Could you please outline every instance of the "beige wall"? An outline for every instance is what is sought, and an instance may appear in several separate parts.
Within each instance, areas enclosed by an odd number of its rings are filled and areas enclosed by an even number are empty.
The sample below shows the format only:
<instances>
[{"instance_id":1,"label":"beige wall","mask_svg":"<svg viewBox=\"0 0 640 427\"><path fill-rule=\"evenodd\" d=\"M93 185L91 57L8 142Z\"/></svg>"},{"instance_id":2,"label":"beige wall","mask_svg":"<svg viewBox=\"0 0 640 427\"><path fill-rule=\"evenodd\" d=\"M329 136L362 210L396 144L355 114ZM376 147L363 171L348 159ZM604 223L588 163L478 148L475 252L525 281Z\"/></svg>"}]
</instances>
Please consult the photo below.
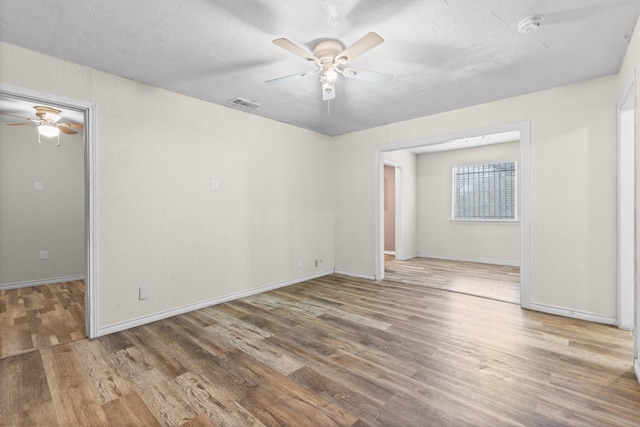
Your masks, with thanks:
<instances>
[{"instance_id":1,"label":"beige wall","mask_svg":"<svg viewBox=\"0 0 640 427\"><path fill-rule=\"evenodd\" d=\"M12 127L1 125L0 130L0 288L59 281L84 276L84 151L82 134L60 136L61 146L57 147L57 138L43 138L39 145L36 127ZM48 253L48 260L40 260L39 253L45 249ZM35 182L42 182L42 191L35 191Z\"/></svg>"},{"instance_id":2,"label":"beige wall","mask_svg":"<svg viewBox=\"0 0 640 427\"><path fill-rule=\"evenodd\" d=\"M530 120L530 268L530 299L533 304L598 316L610 322L616 315L616 75L498 101L336 137L336 180L344 184L337 188L335 211L336 269L366 275L375 275L375 159L377 147L395 142L413 140Z\"/></svg>"},{"instance_id":3,"label":"beige wall","mask_svg":"<svg viewBox=\"0 0 640 427\"><path fill-rule=\"evenodd\" d=\"M617 95L622 96L630 81L635 81L636 118L635 123L636 141L635 145L636 157L636 172L640 163L640 143L638 137L640 134L640 109L638 105L640 102L640 83L638 80L638 74L640 71L640 18L637 23L623 62L618 78ZM640 342L636 339L635 343L636 363L636 374L640 376L640 365L638 362L637 356L640 351ZM640 196L640 174L636 173L636 204ZM636 338L640 329L640 316L636 316ZM640 210L636 205L636 224L640 224ZM637 250L636 255L637 259L636 266L640 266L640 251ZM637 241L636 248L640 248L640 233L636 232ZM640 307L640 292L636 292L637 297L636 307ZM636 281L640 277L636 274ZM638 287L638 282L636 282L636 290Z\"/></svg>"},{"instance_id":4,"label":"beige wall","mask_svg":"<svg viewBox=\"0 0 640 427\"><path fill-rule=\"evenodd\" d=\"M511 265L520 265L520 222L490 222L452 221L452 168L456 166L509 161L519 161L520 149L518 142L513 142L479 147L475 148L422 154L417 156L418 255L425 257L433 257Z\"/></svg>"},{"instance_id":5,"label":"beige wall","mask_svg":"<svg viewBox=\"0 0 640 427\"><path fill-rule=\"evenodd\" d=\"M141 84L0 42L3 69L0 73L0 82L49 94L95 103L97 112L98 327L116 329L119 324L255 289L333 271L333 146L329 137L284 124ZM149 286L150 299L138 301L138 286ZM219 191L211 191L212 179L219 181ZM317 268L314 259L322 260Z\"/></svg>"}]
</instances>

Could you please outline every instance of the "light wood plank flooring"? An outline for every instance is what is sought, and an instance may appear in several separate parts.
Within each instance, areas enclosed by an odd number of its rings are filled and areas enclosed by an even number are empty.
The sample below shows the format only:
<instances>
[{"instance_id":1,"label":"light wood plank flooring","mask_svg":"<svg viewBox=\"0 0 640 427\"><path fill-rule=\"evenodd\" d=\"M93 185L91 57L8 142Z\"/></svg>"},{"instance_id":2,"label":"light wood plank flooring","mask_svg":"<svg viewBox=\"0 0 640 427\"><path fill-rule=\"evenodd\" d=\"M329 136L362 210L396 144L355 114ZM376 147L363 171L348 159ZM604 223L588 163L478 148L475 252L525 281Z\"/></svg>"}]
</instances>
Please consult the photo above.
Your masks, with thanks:
<instances>
[{"instance_id":1,"label":"light wood plank flooring","mask_svg":"<svg viewBox=\"0 0 640 427\"><path fill-rule=\"evenodd\" d=\"M617 328L527 311L513 304L397 282L376 282L333 275L185 314L89 341L85 339L0 360L0 425L93 426L513 426L640 426L640 387L632 371L632 343L630 334Z\"/></svg>"},{"instance_id":2,"label":"light wood plank flooring","mask_svg":"<svg viewBox=\"0 0 640 427\"><path fill-rule=\"evenodd\" d=\"M69 342L86 337L85 326L85 292L84 281L72 281L62 283L0 291L0 359L23 353L46 348L55 345Z\"/></svg>"},{"instance_id":3,"label":"light wood plank flooring","mask_svg":"<svg viewBox=\"0 0 640 427\"><path fill-rule=\"evenodd\" d=\"M385 255L385 279L446 290L471 295L519 304L520 300L520 271L519 267L455 261L426 258L415 258L407 260L397 260L391 255Z\"/></svg>"}]
</instances>

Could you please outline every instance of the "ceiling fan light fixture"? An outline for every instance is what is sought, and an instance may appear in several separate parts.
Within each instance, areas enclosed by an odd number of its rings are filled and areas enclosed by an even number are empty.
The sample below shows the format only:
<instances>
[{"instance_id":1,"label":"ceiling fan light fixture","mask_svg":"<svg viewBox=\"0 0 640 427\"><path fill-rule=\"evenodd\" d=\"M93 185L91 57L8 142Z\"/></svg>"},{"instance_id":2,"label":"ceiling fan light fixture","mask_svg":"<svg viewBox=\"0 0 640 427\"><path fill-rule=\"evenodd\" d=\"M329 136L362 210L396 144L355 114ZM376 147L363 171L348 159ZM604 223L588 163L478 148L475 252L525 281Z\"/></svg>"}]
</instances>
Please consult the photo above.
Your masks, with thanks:
<instances>
[{"instance_id":1,"label":"ceiling fan light fixture","mask_svg":"<svg viewBox=\"0 0 640 427\"><path fill-rule=\"evenodd\" d=\"M334 69L327 71L324 75L325 79L330 82L334 82L338 80L338 74L336 70Z\"/></svg>"},{"instance_id":2,"label":"ceiling fan light fixture","mask_svg":"<svg viewBox=\"0 0 640 427\"><path fill-rule=\"evenodd\" d=\"M50 138L59 136L60 132L59 128L50 124L43 124L38 126L38 131L41 136L49 137Z\"/></svg>"}]
</instances>

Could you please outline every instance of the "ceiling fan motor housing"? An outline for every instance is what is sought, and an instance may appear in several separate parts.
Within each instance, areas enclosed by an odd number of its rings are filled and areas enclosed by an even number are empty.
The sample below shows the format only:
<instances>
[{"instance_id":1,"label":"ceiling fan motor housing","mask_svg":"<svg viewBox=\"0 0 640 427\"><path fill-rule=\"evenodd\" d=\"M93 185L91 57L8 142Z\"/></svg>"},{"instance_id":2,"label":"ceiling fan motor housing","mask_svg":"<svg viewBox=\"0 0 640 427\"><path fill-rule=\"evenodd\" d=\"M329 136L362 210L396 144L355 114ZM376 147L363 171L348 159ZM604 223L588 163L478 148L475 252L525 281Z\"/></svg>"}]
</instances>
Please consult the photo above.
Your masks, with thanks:
<instances>
[{"instance_id":1,"label":"ceiling fan motor housing","mask_svg":"<svg viewBox=\"0 0 640 427\"><path fill-rule=\"evenodd\" d=\"M335 58L341 53L344 49L342 45L339 41L333 40L326 40L320 42L315 45L313 52L315 57L319 59L322 64L333 63Z\"/></svg>"},{"instance_id":2,"label":"ceiling fan motor housing","mask_svg":"<svg viewBox=\"0 0 640 427\"><path fill-rule=\"evenodd\" d=\"M44 121L51 122L55 123L59 121L61 117L60 115L61 111L57 109L49 107L43 106L34 106L35 111L35 115Z\"/></svg>"}]
</instances>

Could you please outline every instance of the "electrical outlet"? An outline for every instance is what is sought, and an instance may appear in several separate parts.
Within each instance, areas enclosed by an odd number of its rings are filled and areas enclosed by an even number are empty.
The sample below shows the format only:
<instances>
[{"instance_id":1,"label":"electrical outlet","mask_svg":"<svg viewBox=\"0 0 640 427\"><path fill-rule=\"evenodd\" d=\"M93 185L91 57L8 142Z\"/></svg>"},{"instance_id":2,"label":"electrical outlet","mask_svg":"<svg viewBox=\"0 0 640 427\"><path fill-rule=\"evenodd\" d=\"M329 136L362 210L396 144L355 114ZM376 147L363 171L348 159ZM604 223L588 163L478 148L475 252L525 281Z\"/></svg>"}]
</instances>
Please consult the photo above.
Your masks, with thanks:
<instances>
[{"instance_id":1,"label":"electrical outlet","mask_svg":"<svg viewBox=\"0 0 640 427\"><path fill-rule=\"evenodd\" d=\"M48 251L46 250L42 250L44 251L40 251L40 260L47 260L48 258Z\"/></svg>"},{"instance_id":2,"label":"electrical outlet","mask_svg":"<svg viewBox=\"0 0 640 427\"><path fill-rule=\"evenodd\" d=\"M304 263L302 259L298 259L297 266L298 264L298 268L302 268L304 265Z\"/></svg>"},{"instance_id":3,"label":"electrical outlet","mask_svg":"<svg viewBox=\"0 0 640 427\"><path fill-rule=\"evenodd\" d=\"M145 300L149 298L149 289L146 287L139 287L139 300Z\"/></svg>"}]
</instances>

